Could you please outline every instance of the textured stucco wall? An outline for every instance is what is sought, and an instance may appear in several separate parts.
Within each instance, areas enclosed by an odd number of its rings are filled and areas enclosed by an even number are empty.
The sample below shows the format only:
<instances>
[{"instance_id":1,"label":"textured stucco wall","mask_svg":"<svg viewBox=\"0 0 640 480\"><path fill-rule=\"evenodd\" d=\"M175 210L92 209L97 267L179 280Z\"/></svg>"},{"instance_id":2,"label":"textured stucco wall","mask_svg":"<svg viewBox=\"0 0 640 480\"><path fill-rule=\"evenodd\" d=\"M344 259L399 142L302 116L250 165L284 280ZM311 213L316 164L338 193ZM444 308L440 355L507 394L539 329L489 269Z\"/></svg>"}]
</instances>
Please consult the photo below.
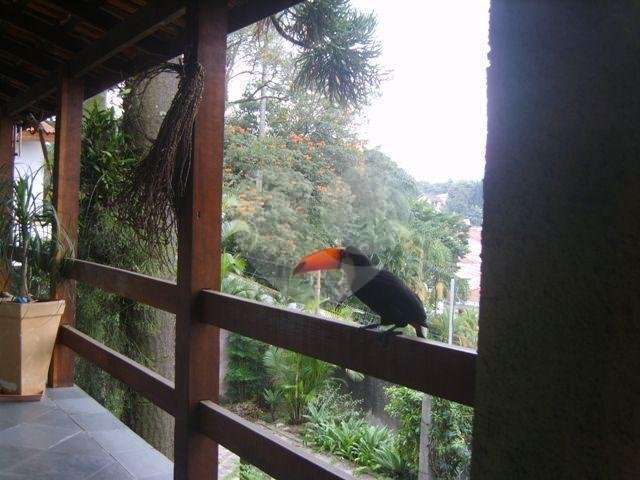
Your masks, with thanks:
<instances>
[{"instance_id":1,"label":"textured stucco wall","mask_svg":"<svg viewBox=\"0 0 640 480\"><path fill-rule=\"evenodd\" d=\"M473 466L473 479L640 479L640 42L637 1L540 1L493 0L491 10L491 66L488 77L489 117L483 238L483 269Z\"/></svg>"}]
</instances>

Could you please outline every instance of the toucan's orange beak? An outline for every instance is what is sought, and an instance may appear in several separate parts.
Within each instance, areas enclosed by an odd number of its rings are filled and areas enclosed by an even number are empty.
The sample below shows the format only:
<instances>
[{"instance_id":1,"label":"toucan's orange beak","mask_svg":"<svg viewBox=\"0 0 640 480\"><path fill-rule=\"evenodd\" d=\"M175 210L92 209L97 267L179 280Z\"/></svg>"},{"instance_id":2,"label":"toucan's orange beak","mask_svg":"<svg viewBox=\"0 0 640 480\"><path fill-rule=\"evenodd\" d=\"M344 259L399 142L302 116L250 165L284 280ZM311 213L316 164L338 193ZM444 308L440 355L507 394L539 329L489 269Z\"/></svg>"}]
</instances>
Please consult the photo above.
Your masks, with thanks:
<instances>
[{"instance_id":1,"label":"toucan's orange beak","mask_svg":"<svg viewBox=\"0 0 640 480\"><path fill-rule=\"evenodd\" d=\"M302 258L293 271L294 275L312 271L334 269L340 268L343 249L341 248L328 248L316 251Z\"/></svg>"}]
</instances>

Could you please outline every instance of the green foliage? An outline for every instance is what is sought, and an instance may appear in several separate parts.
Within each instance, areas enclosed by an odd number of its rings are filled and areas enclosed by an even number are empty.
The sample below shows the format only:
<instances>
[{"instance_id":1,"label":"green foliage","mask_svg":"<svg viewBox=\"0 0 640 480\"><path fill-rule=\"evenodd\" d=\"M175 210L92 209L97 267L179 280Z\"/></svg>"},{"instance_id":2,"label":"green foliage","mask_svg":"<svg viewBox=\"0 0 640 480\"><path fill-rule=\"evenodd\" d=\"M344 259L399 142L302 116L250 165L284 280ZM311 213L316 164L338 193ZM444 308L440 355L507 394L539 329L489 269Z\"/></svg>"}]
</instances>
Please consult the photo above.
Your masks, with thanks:
<instances>
[{"instance_id":1,"label":"green foliage","mask_svg":"<svg viewBox=\"0 0 640 480\"><path fill-rule=\"evenodd\" d=\"M32 296L45 298L49 297L49 273L53 265L53 254L55 245L70 247L64 237L64 231L56 235L60 239L58 243L51 240L52 229L56 226L56 217L52 205L44 195L37 192L38 171L28 171L18 175L12 183L0 186L2 195L0 202L0 209L4 214L0 216L0 271L7 272L8 285L0 285L1 291L10 291L20 296L28 298Z\"/></svg>"},{"instance_id":2,"label":"green foliage","mask_svg":"<svg viewBox=\"0 0 640 480\"><path fill-rule=\"evenodd\" d=\"M396 433L396 442L397 450L401 455L404 461L417 470L418 464L420 441L421 407L423 398L423 394L405 387L392 386L384 389L389 401L384 410L392 417L399 421L399 427Z\"/></svg>"},{"instance_id":3,"label":"green foliage","mask_svg":"<svg viewBox=\"0 0 640 480\"><path fill-rule=\"evenodd\" d=\"M473 409L450 401L433 397L432 402L432 426L430 432L430 447L429 454L430 464L436 478L444 480L453 480L468 479L470 474Z\"/></svg>"},{"instance_id":4,"label":"green foliage","mask_svg":"<svg viewBox=\"0 0 640 480\"><path fill-rule=\"evenodd\" d=\"M449 195L444 208L445 212L457 214L470 220L471 224L475 226L481 226L483 214L483 190L482 181L450 181L445 183L436 183L432 184L424 182L420 183L420 188L423 193L432 196L445 193Z\"/></svg>"},{"instance_id":5,"label":"green foliage","mask_svg":"<svg viewBox=\"0 0 640 480\"><path fill-rule=\"evenodd\" d=\"M262 361L267 345L256 340L233 333L228 336L227 350L229 358L229 367L224 379L228 385L227 392L227 401L238 402L248 400L258 400L267 385L267 375Z\"/></svg>"},{"instance_id":6,"label":"green foliage","mask_svg":"<svg viewBox=\"0 0 640 480\"><path fill-rule=\"evenodd\" d=\"M358 403L352 400L349 395L340 394L337 388L326 390L309 404L306 418L308 422L305 427L304 438L306 443L321 451L336 455L353 462L358 466L356 472L370 472L394 478L411 479L416 475L414 466L406 461L397 446L395 435L387 427L371 425L366 422L358 408Z\"/></svg>"},{"instance_id":7,"label":"green foliage","mask_svg":"<svg viewBox=\"0 0 640 480\"><path fill-rule=\"evenodd\" d=\"M453 343L463 347L477 349L478 325L478 310L474 309L464 309L455 316L454 322ZM449 311L442 314L433 315L428 321L429 338L442 342L448 342Z\"/></svg>"},{"instance_id":8,"label":"green foliage","mask_svg":"<svg viewBox=\"0 0 640 480\"><path fill-rule=\"evenodd\" d=\"M294 424L302 423L308 405L318 394L330 378L336 367L325 362L290 351L271 346L264 353L264 363L269 377L270 389L273 393L277 391L287 415L289 421Z\"/></svg>"},{"instance_id":9,"label":"green foliage","mask_svg":"<svg viewBox=\"0 0 640 480\"><path fill-rule=\"evenodd\" d=\"M266 474L253 465L240 461L238 469L238 480L272 480L272 477Z\"/></svg>"},{"instance_id":10,"label":"green foliage","mask_svg":"<svg viewBox=\"0 0 640 480\"><path fill-rule=\"evenodd\" d=\"M459 480L469 478L473 414L473 409L459 404L432 396L431 417L431 428L429 434L429 462L435 477L440 480ZM404 461L415 469L418 464L420 434L421 412L423 394L404 387L393 386L385 389L389 402L385 409L390 415L399 420L400 426L396 435L396 444L397 450Z\"/></svg>"},{"instance_id":11,"label":"green foliage","mask_svg":"<svg viewBox=\"0 0 640 480\"><path fill-rule=\"evenodd\" d=\"M127 269L151 273L152 261L147 252L135 239L135 231L119 221L113 212L113 202L127 183L131 166L135 159L130 147L131 141L124 133L113 109L102 109L95 103L86 109L83 121L83 137L81 163L79 235L79 258ZM156 327L147 314L149 308L134 302L81 285L77 293L77 325L84 332L140 363L148 364L150 354L140 339L148 338ZM134 398L133 392L105 373L81 359L76 370L76 383L121 418L127 416Z\"/></svg>"},{"instance_id":12,"label":"green foliage","mask_svg":"<svg viewBox=\"0 0 640 480\"><path fill-rule=\"evenodd\" d=\"M383 74L376 62L381 53L381 47L375 36L377 22L374 13L361 13L351 7L349 0L313 0L296 6L273 18L273 23L280 35L301 49L296 59L296 74L293 82L296 88L302 91L311 89L321 93L330 100L347 106L358 107L366 103L371 95L378 90Z\"/></svg>"}]
</instances>

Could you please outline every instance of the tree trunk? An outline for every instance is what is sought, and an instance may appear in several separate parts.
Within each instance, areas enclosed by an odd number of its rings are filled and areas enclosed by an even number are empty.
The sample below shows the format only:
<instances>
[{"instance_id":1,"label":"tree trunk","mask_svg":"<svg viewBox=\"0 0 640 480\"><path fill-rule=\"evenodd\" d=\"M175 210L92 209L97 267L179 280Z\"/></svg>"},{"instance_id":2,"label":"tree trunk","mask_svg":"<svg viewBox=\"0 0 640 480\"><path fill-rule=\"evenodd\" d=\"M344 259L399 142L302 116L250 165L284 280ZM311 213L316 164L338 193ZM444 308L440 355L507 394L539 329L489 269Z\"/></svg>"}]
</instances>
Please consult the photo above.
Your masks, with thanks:
<instances>
[{"instance_id":1,"label":"tree trunk","mask_svg":"<svg viewBox=\"0 0 640 480\"><path fill-rule=\"evenodd\" d=\"M429 436L431 425L431 411L432 401L431 396L425 394L423 397L421 414L420 436L419 463L418 480L432 480L433 477L429 460Z\"/></svg>"},{"instance_id":2,"label":"tree trunk","mask_svg":"<svg viewBox=\"0 0 640 480\"><path fill-rule=\"evenodd\" d=\"M137 91L132 92L132 99L124 105L125 111L125 126L139 149L146 152L157 135L163 119L177 90L179 80L174 73L163 73L143 84ZM145 363L153 370L170 380L174 380L175 350L175 315L163 311L149 308L140 313L141 325L153 325L152 329L131 329L135 342L147 356ZM173 438L174 420L172 416L166 413L139 395L135 395L132 402L130 423L134 430L157 449L170 458L173 456ZM145 273L174 281L176 274L175 245L167 245L169 264L156 259L151 261Z\"/></svg>"}]
</instances>

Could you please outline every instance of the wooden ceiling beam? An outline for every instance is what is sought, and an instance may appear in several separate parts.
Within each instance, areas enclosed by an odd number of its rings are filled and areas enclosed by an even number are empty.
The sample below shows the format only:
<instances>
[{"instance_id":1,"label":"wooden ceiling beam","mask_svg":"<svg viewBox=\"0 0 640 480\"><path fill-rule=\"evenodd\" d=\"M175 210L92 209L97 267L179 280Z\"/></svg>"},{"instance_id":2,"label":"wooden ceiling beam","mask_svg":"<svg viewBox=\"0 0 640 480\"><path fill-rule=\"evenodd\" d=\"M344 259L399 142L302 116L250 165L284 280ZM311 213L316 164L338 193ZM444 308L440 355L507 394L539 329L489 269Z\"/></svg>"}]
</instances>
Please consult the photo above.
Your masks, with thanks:
<instances>
[{"instance_id":1,"label":"wooden ceiling beam","mask_svg":"<svg viewBox=\"0 0 640 480\"><path fill-rule=\"evenodd\" d=\"M43 72L49 72L58 68L62 65L62 62L54 56L43 53L35 49L15 42L5 37L0 37L0 51L14 59L17 65L25 63Z\"/></svg>"},{"instance_id":2,"label":"wooden ceiling beam","mask_svg":"<svg viewBox=\"0 0 640 480\"><path fill-rule=\"evenodd\" d=\"M50 24L16 8L9 8L0 4L0 18L7 24L15 28L36 35L45 44L45 48L40 47L40 51L47 51L46 45L53 46L71 54L71 58L90 45L83 40L66 33L61 25ZM105 63L105 67L115 71L122 70L127 64L117 59L112 59L107 63Z\"/></svg>"},{"instance_id":3,"label":"wooden ceiling beam","mask_svg":"<svg viewBox=\"0 0 640 480\"><path fill-rule=\"evenodd\" d=\"M39 80L41 78L28 73L14 65L9 64L6 60L0 58L0 76L10 80L23 86L27 88Z\"/></svg>"},{"instance_id":4,"label":"wooden ceiling beam","mask_svg":"<svg viewBox=\"0 0 640 480\"><path fill-rule=\"evenodd\" d=\"M122 70L119 75L103 76L99 81L89 82L85 85L85 93L90 97L99 93L159 63L174 58L184 52L185 39L182 35L172 43L166 55L158 61L156 57L142 55L130 64L129 68ZM229 12L229 33L232 33L260 20L301 2L301 0L274 0L270 1L253 1L240 7L236 7Z\"/></svg>"},{"instance_id":5,"label":"wooden ceiling beam","mask_svg":"<svg viewBox=\"0 0 640 480\"><path fill-rule=\"evenodd\" d=\"M98 5L93 5L73 0L62 0L55 1L49 0L45 0L45 3L57 6L72 15L100 30L109 31L122 21L106 11L102 10ZM171 48L170 44L166 41L155 38L144 38L136 46L147 53L155 55L167 55Z\"/></svg>"},{"instance_id":6,"label":"wooden ceiling beam","mask_svg":"<svg viewBox=\"0 0 640 480\"><path fill-rule=\"evenodd\" d=\"M164 25L175 20L184 14L186 0L156 0L139 9L106 33L102 38L86 48L66 63L65 67L70 75L77 77L83 75L96 66L104 63L125 49L148 37ZM87 98L115 85L124 79L157 64L180 55L184 49L184 41L181 37L172 43L165 55L159 56L146 54L140 56L115 72L103 75L101 80L85 86L85 94ZM248 3L234 8L229 12L229 33L233 32L296 4L302 0L253 0ZM57 88L58 76L57 72L34 85L29 91L5 105L2 112L14 116L52 94Z\"/></svg>"},{"instance_id":7,"label":"wooden ceiling beam","mask_svg":"<svg viewBox=\"0 0 640 480\"><path fill-rule=\"evenodd\" d=\"M79 39L65 33L58 26L49 24L46 22L28 14L23 10L17 8L0 5L0 18L10 25L21 30L35 35L40 38L45 42L71 53L77 53L85 47L86 43Z\"/></svg>"},{"instance_id":8,"label":"wooden ceiling beam","mask_svg":"<svg viewBox=\"0 0 640 480\"><path fill-rule=\"evenodd\" d=\"M184 1L173 0L169 1L157 0L141 8L135 13L106 33L102 38L86 48L65 64L68 76L79 77L86 73L94 67L106 61L137 41L149 35L166 23L184 14ZM48 96L57 89L58 81L58 74L56 72L35 85L26 93L8 104L5 108L5 113L13 116Z\"/></svg>"}]
</instances>

